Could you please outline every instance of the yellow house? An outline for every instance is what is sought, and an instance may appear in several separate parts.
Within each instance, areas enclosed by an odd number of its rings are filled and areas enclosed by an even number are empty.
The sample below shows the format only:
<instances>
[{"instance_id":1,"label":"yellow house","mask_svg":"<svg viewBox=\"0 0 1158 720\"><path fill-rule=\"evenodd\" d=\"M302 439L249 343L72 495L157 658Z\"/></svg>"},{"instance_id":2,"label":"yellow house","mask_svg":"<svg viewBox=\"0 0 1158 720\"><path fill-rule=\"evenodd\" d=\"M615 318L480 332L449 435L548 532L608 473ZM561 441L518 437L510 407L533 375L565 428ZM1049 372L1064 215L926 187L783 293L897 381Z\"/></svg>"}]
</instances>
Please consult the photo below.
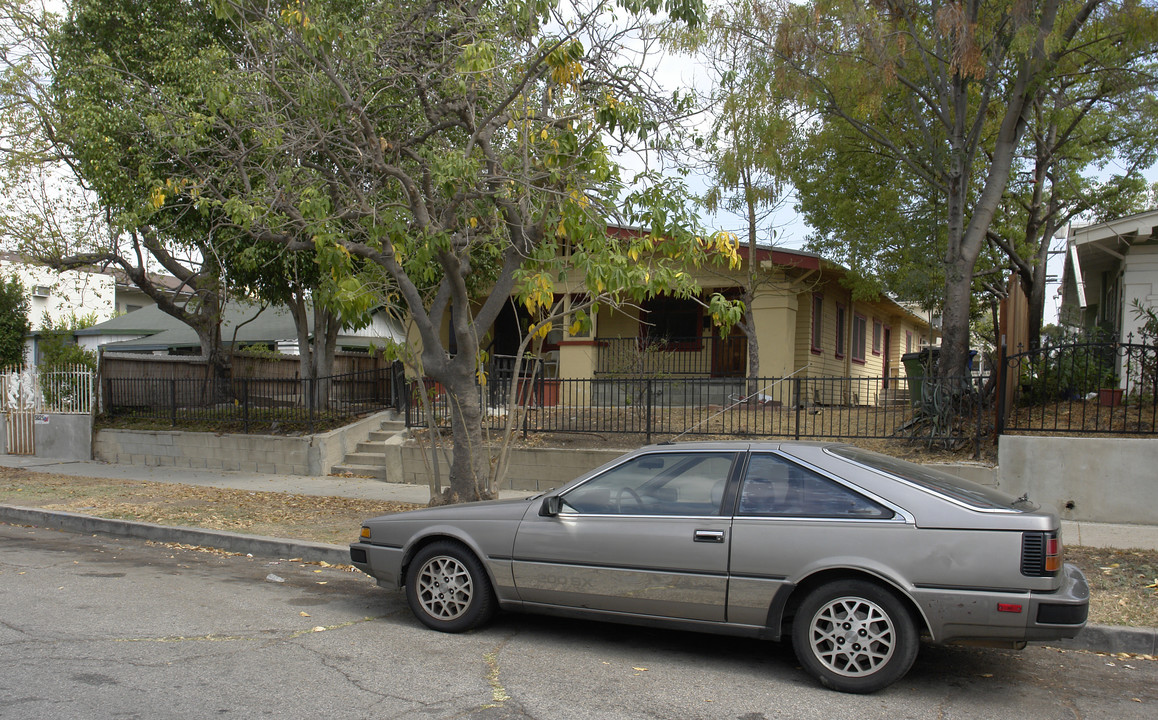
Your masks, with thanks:
<instances>
[{"instance_id":1,"label":"yellow house","mask_svg":"<svg viewBox=\"0 0 1158 720\"><path fill-rule=\"evenodd\" d=\"M748 262L756 262L758 279L752 303L759 354L759 376L770 380L787 377L811 379L805 401L818 404L864 405L885 403L895 380L906 375L900 357L928 345L934 337L929 321L883 295L874 301L856 301L840 281L849 271L810 252L769 247L756 248L754 257L742 246L742 266L735 270L698 269L697 276L704 301L714 292L736 297L748 279ZM739 327L723 338L701 301L660 296L637 307L601 307L588 330L576 336L563 329L554 330L541 348L546 376L570 381L648 375L667 378L711 378L738 390L746 386L737 379L749 376L748 338ZM502 376L502 363L516 352L526 320L523 309L512 302L492 327L486 349L491 360L493 376ZM610 228L611 233L628 234L630 229ZM443 335L453 352L448 326ZM814 382L829 377L832 382Z\"/></svg>"}]
</instances>

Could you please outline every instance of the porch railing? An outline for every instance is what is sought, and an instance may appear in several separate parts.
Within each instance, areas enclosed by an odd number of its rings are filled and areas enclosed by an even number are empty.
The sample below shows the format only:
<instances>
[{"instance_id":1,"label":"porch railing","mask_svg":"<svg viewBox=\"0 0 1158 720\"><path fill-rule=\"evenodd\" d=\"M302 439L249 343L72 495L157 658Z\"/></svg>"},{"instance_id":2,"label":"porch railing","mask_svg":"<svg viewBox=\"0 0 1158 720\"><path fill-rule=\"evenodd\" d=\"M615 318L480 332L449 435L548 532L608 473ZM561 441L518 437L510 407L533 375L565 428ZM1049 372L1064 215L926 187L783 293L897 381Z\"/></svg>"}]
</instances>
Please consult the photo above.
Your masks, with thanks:
<instances>
[{"instance_id":1,"label":"porch railing","mask_svg":"<svg viewBox=\"0 0 1158 720\"><path fill-rule=\"evenodd\" d=\"M596 337L596 359L595 374L601 376L638 376L642 375L736 377L746 374L747 354L747 338L742 335L726 337L711 336L666 338L656 337Z\"/></svg>"}]
</instances>

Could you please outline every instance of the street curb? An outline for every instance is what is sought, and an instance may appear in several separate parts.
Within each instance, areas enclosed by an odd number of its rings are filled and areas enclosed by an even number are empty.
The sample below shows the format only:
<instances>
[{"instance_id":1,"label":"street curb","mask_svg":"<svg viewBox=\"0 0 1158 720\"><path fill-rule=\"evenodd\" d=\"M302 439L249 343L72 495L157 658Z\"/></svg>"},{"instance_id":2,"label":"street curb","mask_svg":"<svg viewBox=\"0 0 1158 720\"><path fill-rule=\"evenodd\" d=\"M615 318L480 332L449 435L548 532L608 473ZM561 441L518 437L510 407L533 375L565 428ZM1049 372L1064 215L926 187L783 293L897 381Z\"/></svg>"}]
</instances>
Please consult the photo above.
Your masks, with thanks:
<instances>
[{"instance_id":1,"label":"street curb","mask_svg":"<svg viewBox=\"0 0 1158 720\"><path fill-rule=\"evenodd\" d=\"M22 525L30 525L77 533L96 533L120 537L130 537L161 542L172 542L213 547L229 551L264 556L284 558L292 557L314 562L323 561L333 564L350 564L350 554L347 546L250 535L195 528L167 526L138 522L99 518L75 513L0 505L0 522ZM1058 648L1111 653L1158 654L1158 628L1094 625L1088 625L1074 638L1032 644Z\"/></svg>"},{"instance_id":2,"label":"street curb","mask_svg":"<svg viewBox=\"0 0 1158 720\"><path fill-rule=\"evenodd\" d=\"M1096 625L1087 625L1075 638L1046 642L1041 644L1063 649L1089 650L1097 652L1142 654L1153 655L1158 654L1158 628Z\"/></svg>"},{"instance_id":3,"label":"street curb","mask_svg":"<svg viewBox=\"0 0 1158 720\"><path fill-rule=\"evenodd\" d=\"M154 541L213 547L229 551L269 557L296 558L316 562L322 561L334 564L350 564L350 555L348 546L234 533L206 529L158 525L140 522L101 518L62 511L53 511L15 506L0 505L0 522L21 525L31 525L69 532L129 537Z\"/></svg>"}]
</instances>

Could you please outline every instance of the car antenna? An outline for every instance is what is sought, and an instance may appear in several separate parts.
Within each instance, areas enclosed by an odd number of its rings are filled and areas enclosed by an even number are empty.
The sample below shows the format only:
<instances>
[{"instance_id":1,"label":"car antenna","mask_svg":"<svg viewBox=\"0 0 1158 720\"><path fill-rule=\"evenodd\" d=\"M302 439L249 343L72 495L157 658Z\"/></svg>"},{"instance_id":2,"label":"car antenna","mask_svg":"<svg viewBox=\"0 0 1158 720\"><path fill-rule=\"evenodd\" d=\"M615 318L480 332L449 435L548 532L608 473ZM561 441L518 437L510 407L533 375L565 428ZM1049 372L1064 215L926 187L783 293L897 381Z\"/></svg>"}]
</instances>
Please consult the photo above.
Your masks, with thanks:
<instances>
[{"instance_id":1,"label":"car antenna","mask_svg":"<svg viewBox=\"0 0 1158 720\"><path fill-rule=\"evenodd\" d=\"M738 399L730 405L727 406L676 436L670 440L658 443L660 445L666 445L673 444L682 437L719 415L747 401L753 397L764 394L765 391L772 388L799 373L807 369L811 366L811 361L809 363L790 374L778 379L774 382L744 397ZM801 402L798 397L797 402Z\"/></svg>"}]
</instances>

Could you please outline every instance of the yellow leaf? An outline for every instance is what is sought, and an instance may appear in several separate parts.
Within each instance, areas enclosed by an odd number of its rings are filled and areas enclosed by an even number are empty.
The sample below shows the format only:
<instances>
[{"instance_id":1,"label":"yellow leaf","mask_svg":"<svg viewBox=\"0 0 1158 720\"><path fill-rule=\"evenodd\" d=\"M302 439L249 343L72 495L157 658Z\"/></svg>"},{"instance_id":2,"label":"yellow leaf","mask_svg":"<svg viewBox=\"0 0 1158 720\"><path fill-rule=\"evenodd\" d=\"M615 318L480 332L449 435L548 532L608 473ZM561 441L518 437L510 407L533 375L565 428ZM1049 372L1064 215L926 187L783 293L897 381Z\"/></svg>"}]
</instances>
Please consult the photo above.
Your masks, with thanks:
<instances>
[{"instance_id":1,"label":"yellow leaf","mask_svg":"<svg viewBox=\"0 0 1158 720\"><path fill-rule=\"evenodd\" d=\"M633 667L634 670L641 672L646 672L648 669L644 667Z\"/></svg>"},{"instance_id":2,"label":"yellow leaf","mask_svg":"<svg viewBox=\"0 0 1158 720\"><path fill-rule=\"evenodd\" d=\"M541 130L540 136L542 140L546 140L548 137L548 133L546 127Z\"/></svg>"},{"instance_id":3,"label":"yellow leaf","mask_svg":"<svg viewBox=\"0 0 1158 720\"><path fill-rule=\"evenodd\" d=\"M469 223L472 229L477 228L478 226L478 220L476 217L472 217L469 219Z\"/></svg>"},{"instance_id":4,"label":"yellow leaf","mask_svg":"<svg viewBox=\"0 0 1158 720\"><path fill-rule=\"evenodd\" d=\"M305 617L311 617L309 614L304 611L302 611L301 613L300 611L300 616Z\"/></svg>"}]
</instances>

